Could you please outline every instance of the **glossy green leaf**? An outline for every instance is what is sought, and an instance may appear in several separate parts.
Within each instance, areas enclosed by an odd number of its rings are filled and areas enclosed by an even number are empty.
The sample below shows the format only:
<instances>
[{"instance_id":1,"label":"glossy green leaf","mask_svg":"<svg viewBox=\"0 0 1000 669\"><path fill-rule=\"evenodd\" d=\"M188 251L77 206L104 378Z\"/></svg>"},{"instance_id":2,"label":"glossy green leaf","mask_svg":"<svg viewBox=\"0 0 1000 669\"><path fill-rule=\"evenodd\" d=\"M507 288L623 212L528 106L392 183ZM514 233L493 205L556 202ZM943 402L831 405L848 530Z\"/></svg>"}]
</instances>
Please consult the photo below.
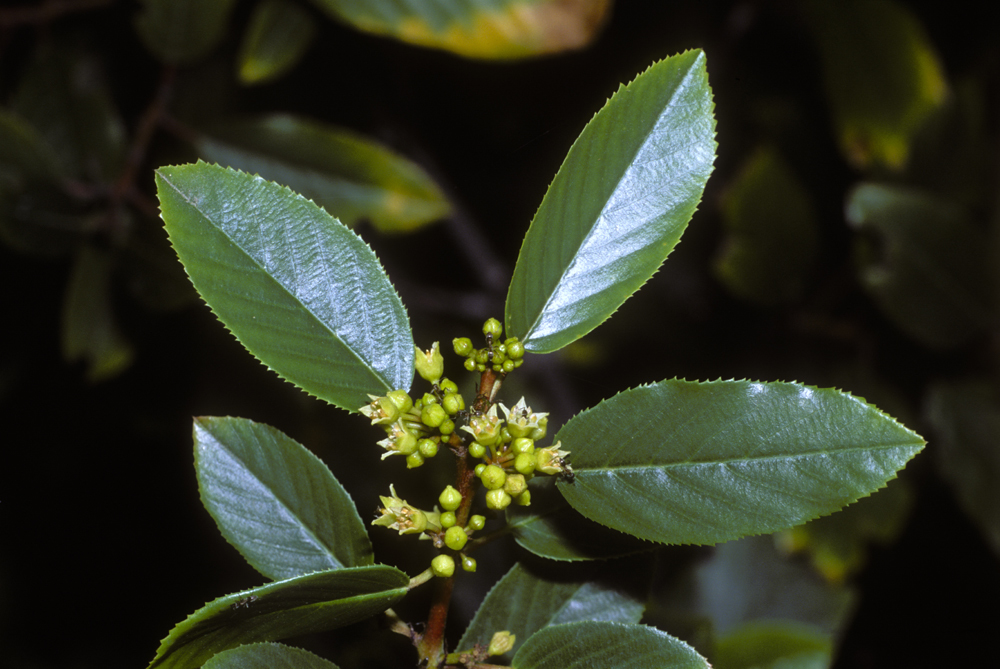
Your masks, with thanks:
<instances>
[{"instance_id":1,"label":"glossy green leaf","mask_svg":"<svg viewBox=\"0 0 1000 669\"><path fill-rule=\"evenodd\" d=\"M94 382L104 381L117 375L130 365L134 357L134 349L118 327L111 300L111 283L114 260L108 251L85 245L78 252L69 277L69 283L62 312L61 345L63 357L70 362L85 362L88 380Z\"/></svg>"},{"instance_id":2,"label":"glossy green leaf","mask_svg":"<svg viewBox=\"0 0 1000 669\"><path fill-rule=\"evenodd\" d=\"M568 502L583 515L602 524L642 538L665 543L717 543L748 535L778 531L836 511L884 486L924 445L923 439L864 401L839 391L782 382L721 381L702 383L673 379L625 391L572 418L555 437L570 454L576 476L574 481L557 485Z\"/></svg>"},{"instance_id":3,"label":"glossy green leaf","mask_svg":"<svg viewBox=\"0 0 1000 669\"><path fill-rule=\"evenodd\" d=\"M938 384L931 389L927 402L927 415L938 439L933 441L939 469L950 485L961 507L974 521L995 552L1000 555L1000 488L996 485L1000 477L1000 394L992 384L980 380Z\"/></svg>"},{"instance_id":4,"label":"glossy green leaf","mask_svg":"<svg viewBox=\"0 0 1000 669\"><path fill-rule=\"evenodd\" d=\"M818 254L818 234L816 218L809 195L794 173L775 149L766 147L758 150L749 158L730 187L722 203L726 240L714 264L715 274L732 293L744 299L764 305L775 305L795 300L804 293Z\"/></svg>"},{"instance_id":5,"label":"glossy green leaf","mask_svg":"<svg viewBox=\"0 0 1000 669\"><path fill-rule=\"evenodd\" d=\"M389 36L420 46L443 49L471 58L498 59L522 58L580 48L591 41L610 12L611 0L387 0L375 3L365 0L313 0L314 4L335 18L367 32Z\"/></svg>"},{"instance_id":6,"label":"glossy green leaf","mask_svg":"<svg viewBox=\"0 0 1000 669\"><path fill-rule=\"evenodd\" d=\"M535 477L530 484L532 502L530 506L511 505L507 509L506 514L508 525L519 545L536 555L554 560L575 561L603 559L628 555L651 549L654 545L631 536L608 528L584 517L574 510L558 492L552 479Z\"/></svg>"},{"instance_id":7,"label":"glossy green leaf","mask_svg":"<svg viewBox=\"0 0 1000 669\"><path fill-rule=\"evenodd\" d=\"M519 337L529 351L554 352L596 328L657 271L684 231L699 202L713 164L715 152L713 105L703 52L694 50L657 62L617 92L582 131L546 193L523 242L507 297L505 316L507 335Z\"/></svg>"},{"instance_id":8,"label":"glossy green leaf","mask_svg":"<svg viewBox=\"0 0 1000 669\"><path fill-rule=\"evenodd\" d=\"M865 288L888 318L911 337L930 347L956 346L983 331L992 321L989 272L991 263L986 233L971 223L959 207L926 193L901 187L866 183L855 188L848 196L846 216L849 223L863 234L857 245L859 272Z\"/></svg>"},{"instance_id":9,"label":"glossy green leaf","mask_svg":"<svg viewBox=\"0 0 1000 669\"><path fill-rule=\"evenodd\" d=\"M208 54L224 37L235 0L141 0L142 8L135 21L138 34L148 49L163 62L176 65L189 64Z\"/></svg>"},{"instance_id":10,"label":"glossy green leaf","mask_svg":"<svg viewBox=\"0 0 1000 669\"><path fill-rule=\"evenodd\" d=\"M369 139L346 129L284 115L275 115L255 120L229 122L200 137L197 143L198 152L205 159L252 173L285 185L311 199L347 225L352 225L363 218L384 232L404 232L413 230L448 215L450 206L439 188L419 166Z\"/></svg>"},{"instance_id":11,"label":"glossy green leaf","mask_svg":"<svg viewBox=\"0 0 1000 669\"><path fill-rule=\"evenodd\" d=\"M316 33L316 25L311 15L298 3L291 0L261 0L255 7L244 35L240 50L238 76L243 84L259 84L277 79L295 66L306 52Z\"/></svg>"},{"instance_id":12,"label":"glossy green leaf","mask_svg":"<svg viewBox=\"0 0 1000 669\"><path fill-rule=\"evenodd\" d=\"M926 119L946 98L948 91L943 68L926 33L914 15L902 4L893 0L843 0L833 3L822 0L810 0L804 7L822 59L825 90L830 103L838 141L845 158L857 167L884 166L897 169L906 164L914 135Z\"/></svg>"},{"instance_id":13,"label":"glossy green leaf","mask_svg":"<svg viewBox=\"0 0 1000 669\"><path fill-rule=\"evenodd\" d=\"M363 523L351 498L322 461L297 442L275 428L240 418L199 417L194 422L195 462L202 502L216 522L224 537L264 576L278 580L318 571L373 564L372 548Z\"/></svg>"},{"instance_id":14,"label":"glossy green leaf","mask_svg":"<svg viewBox=\"0 0 1000 669\"><path fill-rule=\"evenodd\" d=\"M768 621L748 624L719 639L713 655L713 668L718 669L826 669L831 666L833 658L833 642L830 636L810 626L786 621Z\"/></svg>"},{"instance_id":15,"label":"glossy green leaf","mask_svg":"<svg viewBox=\"0 0 1000 669\"><path fill-rule=\"evenodd\" d=\"M402 572L392 567L379 565L315 573L269 584L216 599L202 607L176 626L162 642L149 668L160 667L167 669L194 669L201 666L219 652L252 642L269 641L342 627L374 616L396 603L406 594L409 578Z\"/></svg>"},{"instance_id":16,"label":"glossy green leaf","mask_svg":"<svg viewBox=\"0 0 1000 669\"><path fill-rule=\"evenodd\" d=\"M548 580L516 563L494 586L482 603L457 647L459 651L471 649L476 643L487 646L495 632L505 630L516 636L514 652L530 637L539 630L547 626L588 620L638 623L642 616L644 604L636 595L617 588L611 582L594 579L582 581ZM494 664L505 664L499 658L493 658Z\"/></svg>"},{"instance_id":17,"label":"glossy green leaf","mask_svg":"<svg viewBox=\"0 0 1000 669\"><path fill-rule=\"evenodd\" d=\"M102 65L95 56L82 49L65 44L48 42L39 48L26 70L11 101L11 108L35 127L56 156L62 173L80 179L108 184L115 181L124 167L127 145L126 130L103 75Z\"/></svg>"},{"instance_id":18,"label":"glossy green leaf","mask_svg":"<svg viewBox=\"0 0 1000 669\"><path fill-rule=\"evenodd\" d=\"M412 380L414 345L404 307L373 252L361 239L313 203L281 186L234 170L202 163L158 169L156 177L162 213L171 242L200 295L248 350L284 378L317 397L351 411L369 402L368 393L381 394L393 389L408 389Z\"/></svg>"},{"instance_id":19,"label":"glossy green leaf","mask_svg":"<svg viewBox=\"0 0 1000 669\"><path fill-rule=\"evenodd\" d=\"M709 669L709 663L687 644L665 633L650 627L612 622L587 621L546 627L527 640L516 654L511 665L514 669L605 669L610 666L619 669Z\"/></svg>"},{"instance_id":20,"label":"glossy green leaf","mask_svg":"<svg viewBox=\"0 0 1000 669\"><path fill-rule=\"evenodd\" d=\"M337 669L337 665L303 649L276 643L254 643L240 646L217 654L204 664L203 669Z\"/></svg>"}]
</instances>

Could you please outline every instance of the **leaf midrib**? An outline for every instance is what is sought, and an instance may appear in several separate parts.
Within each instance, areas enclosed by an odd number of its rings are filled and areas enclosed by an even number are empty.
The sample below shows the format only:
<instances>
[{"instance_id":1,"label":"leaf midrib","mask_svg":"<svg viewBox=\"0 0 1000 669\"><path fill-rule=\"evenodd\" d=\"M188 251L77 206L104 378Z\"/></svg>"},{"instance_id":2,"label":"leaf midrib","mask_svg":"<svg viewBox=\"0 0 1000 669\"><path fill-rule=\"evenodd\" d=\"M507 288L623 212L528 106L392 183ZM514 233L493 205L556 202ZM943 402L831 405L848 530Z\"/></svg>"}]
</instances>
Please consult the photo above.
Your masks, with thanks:
<instances>
[{"instance_id":1,"label":"leaf midrib","mask_svg":"<svg viewBox=\"0 0 1000 669\"><path fill-rule=\"evenodd\" d=\"M183 201L205 219L211 226L215 230L229 241L231 245L258 267L259 271L291 298L316 322L359 361L363 367L369 371L388 390L392 389L388 381L363 358L334 330L310 308L299 299L299 297L273 276L254 256L249 253L224 230L219 226L161 171L157 170L160 178L173 189ZM234 332L234 336L242 342L241 338ZM210 306L214 312L215 307ZM282 377L285 375L279 372Z\"/></svg>"},{"instance_id":2,"label":"leaf midrib","mask_svg":"<svg viewBox=\"0 0 1000 669\"><path fill-rule=\"evenodd\" d=\"M738 457L700 461L694 461L688 460L662 464L630 464L584 467L573 465L574 473L578 475L590 472L598 472L622 470L637 470L654 469L659 470L683 467L692 467L710 465L723 465L735 463L742 463L761 462L773 460L792 460L819 456L849 454L859 452L880 451L909 448L920 448L920 444L909 442L899 442L874 447L868 446L858 446L833 450L808 451L801 453L752 457Z\"/></svg>"}]
</instances>

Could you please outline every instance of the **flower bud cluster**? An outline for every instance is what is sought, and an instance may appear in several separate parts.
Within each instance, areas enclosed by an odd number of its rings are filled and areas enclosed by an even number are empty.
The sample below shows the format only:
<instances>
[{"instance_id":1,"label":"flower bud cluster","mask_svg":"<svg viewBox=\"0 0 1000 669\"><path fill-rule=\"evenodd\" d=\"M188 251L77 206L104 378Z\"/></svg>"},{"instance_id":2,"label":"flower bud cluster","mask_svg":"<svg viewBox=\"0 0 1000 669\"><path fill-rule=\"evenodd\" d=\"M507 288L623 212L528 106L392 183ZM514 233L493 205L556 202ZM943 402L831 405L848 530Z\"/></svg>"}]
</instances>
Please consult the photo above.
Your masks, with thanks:
<instances>
[{"instance_id":1,"label":"flower bud cluster","mask_svg":"<svg viewBox=\"0 0 1000 669\"><path fill-rule=\"evenodd\" d=\"M526 484L535 474L558 475L573 475L567 458L569 451L561 450L559 443L546 448L536 448L535 442L547 436L548 413L534 413L522 397L511 410L501 404L494 405L484 414L471 418L468 425L459 428L471 435L474 440L468 447L469 455L484 461L476 466L475 472L486 490L486 502L488 507L495 510L503 510L513 502L526 506L530 504L530 492ZM505 418L499 418L497 407L504 413Z\"/></svg>"},{"instance_id":2,"label":"flower bud cluster","mask_svg":"<svg viewBox=\"0 0 1000 669\"><path fill-rule=\"evenodd\" d=\"M502 326L498 320L491 318L484 323L483 332L487 340L487 346L480 349L476 349L469 338L457 338L453 340L453 346L455 353L465 358L464 367L470 371L484 372L488 368L499 373L508 373L521 366L525 350L524 345L514 336L501 342Z\"/></svg>"}]
</instances>

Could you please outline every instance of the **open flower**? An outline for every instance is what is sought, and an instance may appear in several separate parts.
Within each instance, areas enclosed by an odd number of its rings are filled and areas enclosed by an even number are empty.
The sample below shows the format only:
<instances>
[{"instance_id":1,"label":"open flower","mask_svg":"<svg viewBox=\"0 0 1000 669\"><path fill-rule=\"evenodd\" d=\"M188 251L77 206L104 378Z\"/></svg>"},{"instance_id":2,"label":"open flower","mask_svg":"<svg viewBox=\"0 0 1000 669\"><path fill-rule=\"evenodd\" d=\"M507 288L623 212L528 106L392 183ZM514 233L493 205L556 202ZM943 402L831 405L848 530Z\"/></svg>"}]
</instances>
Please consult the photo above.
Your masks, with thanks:
<instances>
[{"instance_id":1,"label":"open flower","mask_svg":"<svg viewBox=\"0 0 1000 669\"><path fill-rule=\"evenodd\" d=\"M379 424L384 425L390 424L397 420L400 414L399 406L389 397L369 394L371 401L368 405L364 406L359 409L360 413L371 419L373 425Z\"/></svg>"},{"instance_id":2,"label":"open flower","mask_svg":"<svg viewBox=\"0 0 1000 669\"><path fill-rule=\"evenodd\" d=\"M551 475L571 475L573 471L568 461L569 451L559 449L561 442L558 442L551 447L535 450L535 463L536 471Z\"/></svg>"},{"instance_id":3,"label":"open flower","mask_svg":"<svg viewBox=\"0 0 1000 669\"><path fill-rule=\"evenodd\" d=\"M415 346L415 368L419 375L425 380L431 383L437 383L443 374L444 360L439 348L439 342L434 342L429 350L425 351Z\"/></svg>"},{"instance_id":4,"label":"open flower","mask_svg":"<svg viewBox=\"0 0 1000 669\"><path fill-rule=\"evenodd\" d=\"M383 447L386 451L382 456L383 460L389 456L398 454L407 456L417 451L418 447L418 438L400 421L395 421L387 430L387 437L377 442L379 446Z\"/></svg>"},{"instance_id":5,"label":"open flower","mask_svg":"<svg viewBox=\"0 0 1000 669\"><path fill-rule=\"evenodd\" d=\"M548 413L535 413L526 404L523 396L509 411L502 403L501 408L505 413L508 431L513 438L529 437L537 440L545 436L545 431Z\"/></svg>"},{"instance_id":6,"label":"open flower","mask_svg":"<svg viewBox=\"0 0 1000 669\"><path fill-rule=\"evenodd\" d=\"M459 428L470 433L474 437L475 441L485 446L490 446L496 443L500 435L502 424L501 420L497 414L497 405L493 405L486 414L474 416L469 420L469 425Z\"/></svg>"},{"instance_id":7,"label":"open flower","mask_svg":"<svg viewBox=\"0 0 1000 669\"><path fill-rule=\"evenodd\" d=\"M384 526L397 531L401 534L416 534L428 530L441 531L438 512L426 512L409 504L395 494L394 486L390 484L390 496L379 496L383 506L378 509L380 515L371 524Z\"/></svg>"}]
</instances>

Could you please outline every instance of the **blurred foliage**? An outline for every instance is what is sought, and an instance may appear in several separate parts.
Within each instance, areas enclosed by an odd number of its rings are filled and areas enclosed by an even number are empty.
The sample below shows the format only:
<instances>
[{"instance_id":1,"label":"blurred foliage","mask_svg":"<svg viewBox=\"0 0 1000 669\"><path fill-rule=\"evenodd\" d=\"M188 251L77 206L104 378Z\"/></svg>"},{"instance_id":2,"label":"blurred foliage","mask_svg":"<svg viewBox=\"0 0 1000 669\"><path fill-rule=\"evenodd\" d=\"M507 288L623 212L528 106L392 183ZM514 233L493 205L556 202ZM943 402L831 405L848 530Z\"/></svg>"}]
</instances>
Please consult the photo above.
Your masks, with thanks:
<instances>
[{"instance_id":1,"label":"blurred foliage","mask_svg":"<svg viewBox=\"0 0 1000 669\"><path fill-rule=\"evenodd\" d=\"M573 138L622 79L654 59L699 45L707 54L719 121L719 162L701 211L669 263L609 322L560 359L541 362L520 391L550 397L555 425L619 388L655 378L741 376L840 386L865 396L931 439L903 485L785 535L700 550L664 549L655 554L662 595L648 606L646 620L688 639L722 666L855 666L972 663L991 657L984 641L1000 617L968 604L1000 596L997 417L1000 413L996 301L1000 278L1000 215L996 196L1000 49L994 36L1000 10L898 0L691 3L529 2L182 1L26 0L0 6L0 251L5 281L5 354L0 361L0 393L12 457L0 473L0 518L10 539L0 551L0 643L11 666L143 665L155 636L211 593L247 586L247 566L231 560L197 504L189 454L191 413L252 415L284 429L331 461L361 509L374 507L384 482L370 480L370 457L328 435L357 429L346 418L300 397L251 360L196 301L157 218L151 169L202 157L261 173L305 192L335 216L399 235L369 234L426 342L500 313L513 258L535 206ZM350 629L304 644L350 668L368 662ZM501 572L483 560L469 602L456 602L455 615L467 618ZM78 618L56 645L47 634L75 603L110 614ZM731 652L733 639L754 640L767 652L746 659ZM408 557L375 540L378 559L407 568ZM763 589L757 595L728 586L727 568ZM398 666L390 639L375 666ZM927 650L920 638L968 640ZM785 601L826 602L818 613Z\"/></svg>"}]
</instances>

